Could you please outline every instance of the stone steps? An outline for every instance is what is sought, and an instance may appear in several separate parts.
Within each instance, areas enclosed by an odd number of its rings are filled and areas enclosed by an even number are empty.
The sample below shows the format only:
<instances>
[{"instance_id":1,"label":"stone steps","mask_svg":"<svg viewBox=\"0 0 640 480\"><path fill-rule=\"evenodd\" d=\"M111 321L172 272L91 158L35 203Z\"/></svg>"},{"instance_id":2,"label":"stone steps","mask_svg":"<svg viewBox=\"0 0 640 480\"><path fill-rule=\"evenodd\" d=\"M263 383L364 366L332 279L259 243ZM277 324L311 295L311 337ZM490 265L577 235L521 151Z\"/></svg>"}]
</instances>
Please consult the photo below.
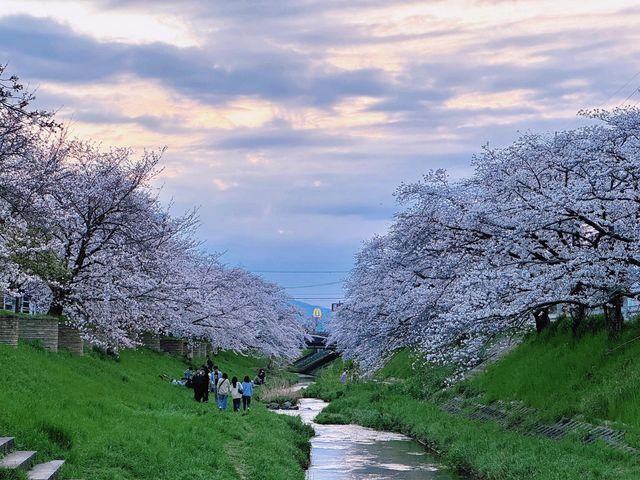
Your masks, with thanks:
<instances>
[{"instance_id":1,"label":"stone steps","mask_svg":"<svg viewBox=\"0 0 640 480\"><path fill-rule=\"evenodd\" d=\"M466 399L462 397L453 397L441 405L442 409L452 414L463 415L475 420L486 421L493 421L507 429L519 431L525 435L536 436L542 436L555 440L561 439L569 433L575 433L579 435L584 443L592 443L597 440L601 440L613 448L637 455L639 451L625 443L625 432L603 425L598 425L575 419L563 418L550 425L540 420L537 410L515 402L509 402L497 401L490 405L478 403L476 398Z\"/></svg>"},{"instance_id":2,"label":"stone steps","mask_svg":"<svg viewBox=\"0 0 640 480\"><path fill-rule=\"evenodd\" d=\"M0 468L10 469L17 470L19 469L24 470L28 469L33 464L37 451L16 451L8 454L3 457L0 461Z\"/></svg>"},{"instance_id":3,"label":"stone steps","mask_svg":"<svg viewBox=\"0 0 640 480\"><path fill-rule=\"evenodd\" d=\"M13 449L14 442L14 438L12 437L0 437L0 455L3 455L9 452Z\"/></svg>"},{"instance_id":4,"label":"stone steps","mask_svg":"<svg viewBox=\"0 0 640 480\"><path fill-rule=\"evenodd\" d=\"M14 437L0 437L0 469L17 470L21 470L26 471L27 478L30 480L55 480L60 470L64 463L64 460L56 460L34 465L37 453L36 451L12 451L14 447Z\"/></svg>"},{"instance_id":5,"label":"stone steps","mask_svg":"<svg viewBox=\"0 0 640 480\"><path fill-rule=\"evenodd\" d=\"M37 465L27 473L28 480L52 480L56 478L58 472L64 463L64 460L55 460Z\"/></svg>"}]
</instances>

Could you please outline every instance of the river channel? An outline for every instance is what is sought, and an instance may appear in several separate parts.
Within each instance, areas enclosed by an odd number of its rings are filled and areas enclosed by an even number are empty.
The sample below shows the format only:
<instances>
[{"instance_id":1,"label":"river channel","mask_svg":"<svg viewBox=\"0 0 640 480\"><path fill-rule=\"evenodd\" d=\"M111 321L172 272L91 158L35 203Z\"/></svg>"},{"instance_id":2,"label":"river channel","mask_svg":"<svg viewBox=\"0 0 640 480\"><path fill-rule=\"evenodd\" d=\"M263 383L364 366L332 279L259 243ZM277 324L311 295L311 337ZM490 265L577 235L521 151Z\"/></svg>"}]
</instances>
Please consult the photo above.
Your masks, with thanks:
<instances>
[{"instance_id":1,"label":"river channel","mask_svg":"<svg viewBox=\"0 0 640 480\"><path fill-rule=\"evenodd\" d=\"M302 398L299 402L299 410L278 410L279 413L298 416L313 427L316 434L311 440L311 464L305 477L309 480L452 480L460 478L442 465L419 444L410 438L401 434L379 431L355 425L322 425L314 422L315 417L328 403L318 399ZM295 388L303 388L310 383L310 378L303 378Z\"/></svg>"}]
</instances>

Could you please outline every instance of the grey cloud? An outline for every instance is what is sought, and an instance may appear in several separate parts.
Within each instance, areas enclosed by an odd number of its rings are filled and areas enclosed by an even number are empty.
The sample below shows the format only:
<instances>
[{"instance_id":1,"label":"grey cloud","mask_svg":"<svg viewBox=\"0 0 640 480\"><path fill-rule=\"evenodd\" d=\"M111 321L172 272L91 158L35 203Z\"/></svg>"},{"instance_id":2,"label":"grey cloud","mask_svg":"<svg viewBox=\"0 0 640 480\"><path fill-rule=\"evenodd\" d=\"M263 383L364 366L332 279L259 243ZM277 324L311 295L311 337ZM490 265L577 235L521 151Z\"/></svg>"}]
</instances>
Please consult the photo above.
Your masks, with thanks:
<instances>
[{"instance_id":1,"label":"grey cloud","mask_svg":"<svg viewBox=\"0 0 640 480\"><path fill-rule=\"evenodd\" d=\"M214 142L213 147L222 150L256 150L260 149L285 148L330 147L348 144L347 139L314 131L310 132L290 129L267 130L255 129L247 129L249 130L231 133L218 141Z\"/></svg>"},{"instance_id":2,"label":"grey cloud","mask_svg":"<svg viewBox=\"0 0 640 480\"><path fill-rule=\"evenodd\" d=\"M326 204L311 206L297 206L291 210L292 213L308 215L322 215L334 217L357 217L371 219L387 220L393 216L397 209L387 205L364 203L366 204L344 203L334 204L330 203Z\"/></svg>"},{"instance_id":3,"label":"grey cloud","mask_svg":"<svg viewBox=\"0 0 640 480\"><path fill-rule=\"evenodd\" d=\"M299 101L320 106L329 106L343 97L358 94L378 96L388 91L386 75L376 70L343 71L315 66L313 60L288 52L273 52L266 55L246 52L239 63L230 65L218 64L215 50L209 52L210 46L203 48L180 48L165 44L134 45L101 42L75 34L63 26L50 20L33 18L28 16L0 17L0 54L11 62L25 76L73 83L103 81L128 73L143 78L153 78L172 88L207 102L218 103L237 95L254 96L269 99Z\"/></svg>"}]
</instances>

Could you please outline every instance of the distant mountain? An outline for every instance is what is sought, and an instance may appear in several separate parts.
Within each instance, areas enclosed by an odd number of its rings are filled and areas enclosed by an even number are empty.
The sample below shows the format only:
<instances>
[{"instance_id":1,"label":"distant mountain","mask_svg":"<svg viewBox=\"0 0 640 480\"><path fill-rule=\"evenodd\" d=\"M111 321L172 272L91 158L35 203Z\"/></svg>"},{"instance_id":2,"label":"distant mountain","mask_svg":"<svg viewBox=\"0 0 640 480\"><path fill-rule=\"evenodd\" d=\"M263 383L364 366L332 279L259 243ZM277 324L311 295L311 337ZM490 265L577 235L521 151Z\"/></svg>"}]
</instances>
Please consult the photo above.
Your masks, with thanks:
<instances>
[{"instance_id":1,"label":"distant mountain","mask_svg":"<svg viewBox=\"0 0 640 480\"><path fill-rule=\"evenodd\" d=\"M291 303L305 312L305 315L309 325L314 325L313 312L315 308L320 308L322 313L322 317L319 323L318 328L319 331L326 331L326 323L330 317L332 312L329 308L311 304L297 300L293 300Z\"/></svg>"}]
</instances>

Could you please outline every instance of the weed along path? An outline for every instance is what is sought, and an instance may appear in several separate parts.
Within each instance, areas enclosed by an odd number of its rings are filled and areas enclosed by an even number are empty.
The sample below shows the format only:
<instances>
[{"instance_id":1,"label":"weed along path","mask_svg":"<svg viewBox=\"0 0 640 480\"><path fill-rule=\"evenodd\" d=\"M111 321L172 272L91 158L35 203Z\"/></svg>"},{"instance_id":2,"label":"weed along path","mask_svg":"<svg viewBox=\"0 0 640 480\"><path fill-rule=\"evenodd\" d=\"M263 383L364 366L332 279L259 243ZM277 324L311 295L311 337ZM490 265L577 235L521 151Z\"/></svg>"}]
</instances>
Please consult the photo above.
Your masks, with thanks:
<instances>
[{"instance_id":1,"label":"weed along path","mask_svg":"<svg viewBox=\"0 0 640 480\"><path fill-rule=\"evenodd\" d=\"M401 434L379 431L352 424L346 425L322 425L314 422L315 417L329 404L319 399L303 398L299 400L299 410L278 410L279 413L298 416L313 427L316 434L311 440L311 463L306 476L307 480L392 480L452 480L460 478L443 466L418 443L408 437ZM304 378L297 388L304 387L309 381Z\"/></svg>"}]
</instances>

